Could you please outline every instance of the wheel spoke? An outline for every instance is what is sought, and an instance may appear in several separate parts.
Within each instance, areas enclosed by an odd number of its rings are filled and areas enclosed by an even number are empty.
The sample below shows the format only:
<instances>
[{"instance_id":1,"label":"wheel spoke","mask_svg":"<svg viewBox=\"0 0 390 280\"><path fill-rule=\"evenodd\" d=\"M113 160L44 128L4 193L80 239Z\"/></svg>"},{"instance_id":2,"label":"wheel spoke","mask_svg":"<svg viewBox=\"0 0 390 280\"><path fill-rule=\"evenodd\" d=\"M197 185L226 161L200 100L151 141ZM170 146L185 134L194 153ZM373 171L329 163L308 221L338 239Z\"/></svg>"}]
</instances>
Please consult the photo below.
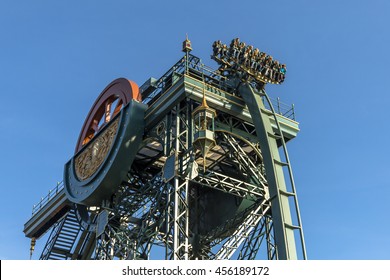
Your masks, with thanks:
<instances>
[{"instance_id":1,"label":"wheel spoke","mask_svg":"<svg viewBox=\"0 0 390 280\"><path fill-rule=\"evenodd\" d=\"M90 110L82 129L75 150L76 153L82 149L82 147L92 140L100 130L104 128L106 124L110 122L116 114L120 113L123 106L127 104L132 100L136 100L140 101L141 99L138 86L134 82L121 78L115 80L108 85L104 91L100 94L95 103L94 107Z\"/></svg>"},{"instance_id":2,"label":"wheel spoke","mask_svg":"<svg viewBox=\"0 0 390 280\"><path fill-rule=\"evenodd\" d=\"M104 124L108 123L111 119L111 108L112 102L111 104L110 100L107 100L107 101L105 105L105 115Z\"/></svg>"}]
</instances>

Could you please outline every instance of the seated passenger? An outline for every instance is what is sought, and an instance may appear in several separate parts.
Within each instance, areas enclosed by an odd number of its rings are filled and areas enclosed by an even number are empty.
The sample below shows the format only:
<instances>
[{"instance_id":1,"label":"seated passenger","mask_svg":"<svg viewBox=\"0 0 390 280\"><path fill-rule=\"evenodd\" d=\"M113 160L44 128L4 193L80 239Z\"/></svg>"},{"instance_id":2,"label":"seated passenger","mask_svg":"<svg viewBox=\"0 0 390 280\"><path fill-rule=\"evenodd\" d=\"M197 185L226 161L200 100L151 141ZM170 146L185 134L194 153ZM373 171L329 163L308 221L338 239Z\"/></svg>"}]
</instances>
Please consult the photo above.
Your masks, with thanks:
<instances>
[{"instance_id":1,"label":"seated passenger","mask_svg":"<svg viewBox=\"0 0 390 280\"><path fill-rule=\"evenodd\" d=\"M246 68L250 68L251 57L253 50L253 46L249 45L246 51L246 58L244 62L244 65Z\"/></svg>"},{"instance_id":2,"label":"seated passenger","mask_svg":"<svg viewBox=\"0 0 390 280\"><path fill-rule=\"evenodd\" d=\"M232 40L230 46L230 54L233 59L237 59L237 58L239 51L239 44L240 46L239 38L236 38Z\"/></svg>"},{"instance_id":3,"label":"seated passenger","mask_svg":"<svg viewBox=\"0 0 390 280\"><path fill-rule=\"evenodd\" d=\"M237 55L237 59L240 63L241 62L245 53L246 47L245 43L243 42L242 41L239 45L239 51Z\"/></svg>"},{"instance_id":4,"label":"seated passenger","mask_svg":"<svg viewBox=\"0 0 390 280\"><path fill-rule=\"evenodd\" d=\"M279 78L280 71L279 73L280 66L279 61L275 60L272 63L271 67L272 71L272 75L271 78L272 82L278 82Z\"/></svg>"},{"instance_id":5,"label":"seated passenger","mask_svg":"<svg viewBox=\"0 0 390 280\"><path fill-rule=\"evenodd\" d=\"M268 77L270 72L270 66L272 59L272 57L268 55L266 55L264 60L263 67L261 73L263 76Z\"/></svg>"},{"instance_id":6,"label":"seated passenger","mask_svg":"<svg viewBox=\"0 0 390 280\"><path fill-rule=\"evenodd\" d=\"M258 60L258 70L259 72L263 71L265 65L266 55L264 52L260 52L260 56Z\"/></svg>"},{"instance_id":7,"label":"seated passenger","mask_svg":"<svg viewBox=\"0 0 390 280\"><path fill-rule=\"evenodd\" d=\"M242 65L240 66L247 67L247 62L249 59L249 52L248 50L250 49L246 48L241 55L239 63Z\"/></svg>"},{"instance_id":8,"label":"seated passenger","mask_svg":"<svg viewBox=\"0 0 390 280\"><path fill-rule=\"evenodd\" d=\"M287 69L286 71L286 65L284 64L282 64L279 70L279 74L280 73L278 82L281 83L284 81Z\"/></svg>"},{"instance_id":9,"label":"seated passenger","mask_svg":"<svg viewBox=\"0 0 390 280\"><path fill-rule=\"evenodd\" d=\"M222 60L226 60L227 62L228 58L228 49L225 43L224 45L223 43L221 51L221 56L220 56Z\"/></svg>"},{"instance_id":10,"label":"seated passenger","mask_svg":"<svg viewBox=\"0 0 390 280\"><path fill-rule=\"evenodd\" d=\"M214 57L218 57L218 55L219 55L221 51L221 47L222 45L220 40L218 40L214 42L212 46L213 48L213 55Z\"/></svg>"},{"instance_id":11,"label":"seated passenger","mask_svg":"<svg viewBox=\"0 0 390 280\"><path fill-rule=\"evenodd\" d=\"M252 71L256 72L258 67L259 50L257 47L252 53L251 58L250 57L251 62L250 69L251 67Z\"/></svg>"}]
</instances>

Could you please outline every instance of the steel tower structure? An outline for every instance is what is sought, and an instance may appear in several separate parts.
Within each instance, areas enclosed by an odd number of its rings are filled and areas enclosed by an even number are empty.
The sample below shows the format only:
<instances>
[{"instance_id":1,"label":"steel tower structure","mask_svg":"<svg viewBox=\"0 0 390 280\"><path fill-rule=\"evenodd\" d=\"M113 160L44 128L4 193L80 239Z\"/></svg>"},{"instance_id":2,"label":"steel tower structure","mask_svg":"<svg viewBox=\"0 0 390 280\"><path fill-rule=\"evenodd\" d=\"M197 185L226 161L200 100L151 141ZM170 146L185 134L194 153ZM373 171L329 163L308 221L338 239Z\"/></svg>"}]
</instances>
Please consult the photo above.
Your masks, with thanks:
<instances>
[{"instance_id":1,"label":"steel tower structure","mask_svg":"<svg viewBox=\"0 0 390 280\"><path fill-rule=\"evenodd\" d=\"M198 57L191 54L191 45L188 39L183 44L184 56L158 79L150 78L139 88L135 83L122 78L114 81L106 87L93 105L83 127L72 159L65 165L64 180L33 208L33 214L24 227L25 235L32 239L32 251L36 240L51 230L40 259L141 259L162 258L174 260L181 259L307 259L296 191L286 144L300 132L293 107L282 104L279 99L272 101L265 91L265 83L282 83L265 72L255 71L235 54L223 53L223 49L214 48L213 58L221 65L217 71L205 66Z\"/></svg>"}]
</instances>

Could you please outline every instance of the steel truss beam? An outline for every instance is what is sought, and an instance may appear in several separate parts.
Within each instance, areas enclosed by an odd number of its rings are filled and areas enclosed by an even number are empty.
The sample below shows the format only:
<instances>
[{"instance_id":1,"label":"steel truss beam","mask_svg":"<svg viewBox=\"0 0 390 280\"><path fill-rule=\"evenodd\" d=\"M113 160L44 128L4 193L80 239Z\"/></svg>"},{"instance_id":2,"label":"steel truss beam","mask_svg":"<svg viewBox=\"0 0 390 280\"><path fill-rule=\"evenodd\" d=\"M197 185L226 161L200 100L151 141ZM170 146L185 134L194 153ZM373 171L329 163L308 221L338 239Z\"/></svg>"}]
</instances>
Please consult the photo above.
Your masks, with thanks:
<instances>
[{"instance_id":1,"label":"steel truss beam","mask_svg":"<svg viewBox=\"0 0 390 280\"><path fill-rule=\"evenodd\" d=\"M95 258L100 259L148 259L153 246L165 246L165 259L226 259L236 255L240 259L255 259L261 245L265 245L268 259L296 259L294 231L298 230L301 235L304 259L306 257L295 189L283 135L275 111L265 93L252 90L252 85L239 84L234 81L205 68L198 58L188 55L171 68L158 82L156 90L145 96L144 102L149 105L144 146L140 149L129 173L128 180L121 185L115 195L107 200L96 210L89 209L91 228L85 227L63 257L75 259ZM208 104L218 111L215 121L215 138L217 144L206 157L205 172L197 172L197 162L201 166L199 151L193 151L193 122L191 113L198 104L202 85L207 99L213 101ZM214 189L235 196L233 200L243 202L220 226L210 225L210 229L201 228L206 222L206 210L205 194L215 194ZM44 251L45 257L54 252L55 237L59 237L65 220L59 220L56 225ZM108 221L97 237L96 218L106 210ZM296 212L298 218L292 219L289 206L292 199ZM288 173L291 188L285 187L284 171ZM278 147L283 149L286 157L279 159ZM247 113L238 116L236 106ZM169 166L167 158L174 159L174 164ZM189 94L188 86L198 88ZM162 123L160 134L157 129L158 122ZM164 171L171 171L172 176L165 176ZM245 105L249 107L250 117L246 110ZM195 224L190 218L200 222Z\"/></svg>"},{"instance_id":2,"label":"steel truss beam","mask_svg":"<svg viewBox=\"0 0 390 280\"><path fill-rule=\"evenodd\" d=\"M230 259L231 257L243 242L248 239L250 235L258 225L261 219L264 217L271 206L266 200L262 200L262 202L253 210L247 215L240 225L230 236L224 243L219 251L215 254L215 259Z\"/></svg>"},{"instance_id":3,"label":"steel truss beam","mask_svg":"<svg viewBox=\"0 0 390 280\"><path fill-rule=\"evenodd\" d=\"M166 247L166 259L229 259L238 251L238 259L254 259L262 243L266 239L267 255L269 259L278 258L277 244L274 235L274 225L273 214L270 210L271 205L269 201L268 184L263 164L263 151L259 150L254 138L248 137L244 138L238 134L223 130L217 130L219 150L214 151L216 159L208 158L211 163L206 171L193 176L189 176L189 170L199 154L195 154L192 148L192 122L190 113L193 107L192 101L187 99L177 104L166 116L167 125L164 133L164 157L174 156L173 177L167 178L160 172L150 179L150 172L135 164L129 174L129 181L123 183L114 198L113 209L108 208L110 215L109 221L103 233L96 238L94 258L101 259L148 259L153 246L158 244ZM194 243L193 234L197 235L196 229L189 229L189 200L198 200L197 188L189 187L191 182L243 198L258 202L251 208L237 215L205 236L200 236L199 243ZM242 135L250 134L255 137L251 126L241 125L237 122L230 122L236 131L243 129ZM238 170L231 176L224 173L224 166ZM206 210L195 202L198 208L196 214L199 219ZM220 114L219 118L226 121L230 119ZM223 235L235 228L228 238Z\"/></svg>"},{"instance_id":4,"label":"steel truss beam","mask_svg":"<svg viewBox=\"0 0 390 280\"><path fill-rule=\"evenodd\" d=\"M254 260L265 236L266 216L264 216L260 221L254 228L251 234L245 239L244 244L243 244L238 257L239 260Z\"/></svg>"},{"instance_id":5,"label":"steel truss beam","mask_svg":"<svg viewBox=\"0 0 390 280\"><path fill-rule=\"evenodd\" d=\"M200 174L195 178L192 181L207 187L214 188L222 191L226 193L232 194L243 198L250 196L251 199L255 200L259 197L264 196L265 192L265 188L263 186L259 186L245 182L223 174L208 170L204 174Z\"/></svg>"},{"instance_id":6,"label":"steel truss beam","mask_svg":"<svg viewBox=\"0 0 390 280\"><path fill-rule=\"evenodd\" d=\"M189 210L188 205L189 185L189 181L186 177L186 169L188 166L191 149L192 139L190 104L189 100L185 100L174 107L169 116L170 127L168 133L167 145L166 149L170 155L175 157L174 172L175 176L167 181L169 188L169 199L167 217L167 224L166 259L170 259L177 260L182 259L186 260L189 259Z\"/></svg>"},{"instance_id":7,"label":"steel truss beam","mask_svg":"<svg viewBox=\"0 0 390 280\"><path fill-rule=\"evenodd\" d=\"M256 183L261 185L265 190L266 186L267 181L259 168L252 160L242 148L236 140L231 134L223 133L223 135L229 146L234 152L236 160L239 162L240 166L246 170L255 180Z\"/></svg>"},{"instance_id":8,"label":"steel truss beam","mask_svg":"<svg viewBox=\"0 0 390 280\"><path fill-rule=\"evenodd\" d=\"M158 233L156 226L161 223L162 209L166 209L162 199L164 192L162 185L162 180L161 173L156 174L151 180L147 181L143 178L143 172L129 171L129 181L123 184L116 194L114 200L113 209L106 209L109 213L109 220L103 234L96 239L95 259L112 259L116 258L123 259L147 259L150 248L148 246Z\"/></svg>"}]
</instances>

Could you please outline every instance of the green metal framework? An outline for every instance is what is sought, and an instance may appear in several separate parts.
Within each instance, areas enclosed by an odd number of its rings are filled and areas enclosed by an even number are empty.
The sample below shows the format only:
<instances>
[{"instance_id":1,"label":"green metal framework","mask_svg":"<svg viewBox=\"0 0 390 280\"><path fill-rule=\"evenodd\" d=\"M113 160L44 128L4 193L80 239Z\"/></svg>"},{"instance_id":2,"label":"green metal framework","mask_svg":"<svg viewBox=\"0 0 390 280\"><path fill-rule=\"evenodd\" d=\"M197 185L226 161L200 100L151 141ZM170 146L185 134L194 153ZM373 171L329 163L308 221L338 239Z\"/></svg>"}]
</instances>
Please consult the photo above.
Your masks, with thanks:
<instances>
[{"instance_id":1,"label":"green metal framework","mask_svg":"<svg viewBox=\"0 0 390 280\"><path fill-rule=\"evenodd\" d=\"M250 83L225 76L202 64L200 58L187 53L159 79L151 79L141 87L143 101L148 107L145 113L145 131L143 140L126 180L122 182L112 198L95 207L82 207L67 201L53 204L63 193L62 189L57 190L52 199L43 200L33 211L33 216L25 225L26 236L38 238L43 234L42 229L52 226L52 232L40 259L145 259L156 258L152 248L160 247L165 249L164 259L253 259L257 258L276 259L306 259L306 252L298 203L291 165L287 151L286 142L295 137L299 130L294 107L282 104L279 99L271 100L264 90L258 91ZM193 147L194 127L191 113L200 105L203 97L217 113L214 124L216 145L206 158L206 169L199 151ZM61 254L54 254L67 224L75 219L79 221L79 225ZM47 224L38 223L43 217ZM53 212L63 214L55 216Z\"/></svg>"}]
</instances>

